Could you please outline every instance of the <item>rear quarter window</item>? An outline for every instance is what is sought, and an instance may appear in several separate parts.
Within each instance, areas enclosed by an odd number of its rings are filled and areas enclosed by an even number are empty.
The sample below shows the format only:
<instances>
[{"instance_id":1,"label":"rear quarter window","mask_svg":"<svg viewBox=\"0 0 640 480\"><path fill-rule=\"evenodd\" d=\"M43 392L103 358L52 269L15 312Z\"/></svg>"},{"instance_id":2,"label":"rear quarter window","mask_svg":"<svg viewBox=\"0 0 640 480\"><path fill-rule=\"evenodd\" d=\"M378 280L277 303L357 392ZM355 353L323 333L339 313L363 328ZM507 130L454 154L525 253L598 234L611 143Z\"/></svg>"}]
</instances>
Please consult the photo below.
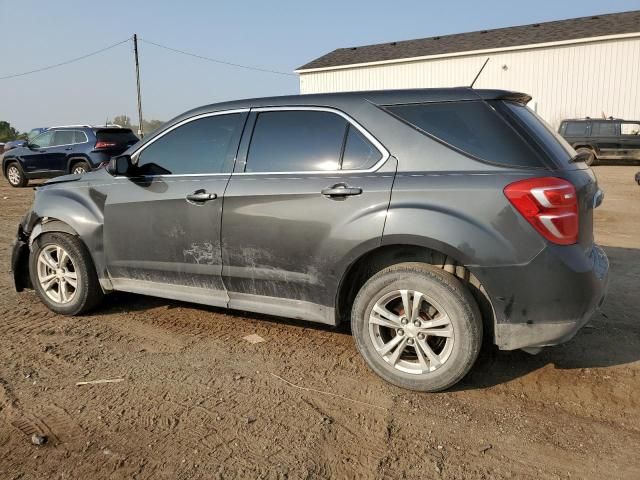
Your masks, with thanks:
<instances>
[{"instance_id":1,"label":"rear quarter window","mask_svg":"<svg viewBox=\"0 0 640 480\"><path fill-rule=\"evenodd\" d=\"M544 167L543 161L535 150L486 101L461 101L459 102L448 102L386 106L387 110L420 131L471 157L490 163L513 167L528 167L539 168Z\"/></svg>"}]
</instances>

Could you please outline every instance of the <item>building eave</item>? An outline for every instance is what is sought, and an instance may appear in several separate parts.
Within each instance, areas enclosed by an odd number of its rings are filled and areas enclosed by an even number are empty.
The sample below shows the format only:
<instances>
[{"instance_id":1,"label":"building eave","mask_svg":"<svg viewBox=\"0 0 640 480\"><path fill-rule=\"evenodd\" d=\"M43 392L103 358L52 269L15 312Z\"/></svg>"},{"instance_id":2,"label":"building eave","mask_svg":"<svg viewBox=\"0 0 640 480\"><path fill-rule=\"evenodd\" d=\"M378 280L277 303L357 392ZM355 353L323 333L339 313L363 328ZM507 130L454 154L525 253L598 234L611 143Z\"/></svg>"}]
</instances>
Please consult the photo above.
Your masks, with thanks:
<instances>
[{"instance_id":1,"label":"building eave","mask_svg":"<svg viewBox=\"0 0 640 480\"><path fill-rule=\"evenodd\" d=\"M423 56L393 59L387 60L340 65L306 69L298 69L293 72L302 75L312 73L368 67L375 66L417 62L438 59L499 53L512 51L537 49L580 44L601 42L640 37L640 31L637 32L591 37L550 42L521 45L506 47L449 53Z\"/></svg>"}]
</instances>

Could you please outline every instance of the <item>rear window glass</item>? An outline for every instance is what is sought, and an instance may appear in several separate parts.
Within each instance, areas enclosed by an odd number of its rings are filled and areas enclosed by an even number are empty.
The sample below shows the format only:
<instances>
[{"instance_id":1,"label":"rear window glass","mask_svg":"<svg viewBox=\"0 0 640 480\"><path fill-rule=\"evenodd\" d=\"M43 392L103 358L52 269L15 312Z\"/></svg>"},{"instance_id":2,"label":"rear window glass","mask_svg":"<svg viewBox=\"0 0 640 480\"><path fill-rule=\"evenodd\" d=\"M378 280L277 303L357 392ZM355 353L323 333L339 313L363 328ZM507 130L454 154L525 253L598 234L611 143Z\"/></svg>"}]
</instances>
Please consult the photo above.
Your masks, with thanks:
<instances>
[{"instance_id":1,"label":"rear window glass","mask_svg":"<svg viewBox=\"0 0 640 480\"><path fill-rule=\"evenodd\" d=\"M138 137L129 129L104 129L96 131L96 137L98 141L115 142L119 144L132 144L138 141Z\"/></svg>"},{"instance_id":2,"label":"rear window glass","mask_svg":"<svg viewBox=\"0 0 640 480\"><path fill-rule=\"evenodd\" d=\"M565 130L565 135L570 136L587 136L587 132L588 124L585 122L567 122Z\"/></svg>"},{"instance_id":3,"label":"rear window glass","mask_svg":"<svg viewBox=\"0 0 640 480\"><path fill-rule=\"evenodd\" d=\"M551 159L555 166L566 167L570 159L575 155L575 151L567 141L558 133L543 119L528 107L517 103L500 101L494 103L498 111L506 117L515 128L519 130L522 136L526 138L539 151L544 152L546 158Z\"/></svg>"},{"instance_id":4,"label":"rear window glass","mask_svg":"<svg viewBox=\"0 0 640 480\"><path fill-rule=\"evenodd\" d=\"M591 136L616 136L616 127L615 123L611 122L593 122L592 125Z\"/></svg>"},{"instance_id":5,"label":"rear window glass","mask_svg":"<svg viewBox=\"0 0 640 480\"><path fill-rule=\"evenodd\" d=\"M418 129L473 157L492 163L510 166L525 167L543 167L542 161L533 148L490 106L486 102L478 101L463 101L389 106L385 108Z\"/></svg>"}]
</instances>

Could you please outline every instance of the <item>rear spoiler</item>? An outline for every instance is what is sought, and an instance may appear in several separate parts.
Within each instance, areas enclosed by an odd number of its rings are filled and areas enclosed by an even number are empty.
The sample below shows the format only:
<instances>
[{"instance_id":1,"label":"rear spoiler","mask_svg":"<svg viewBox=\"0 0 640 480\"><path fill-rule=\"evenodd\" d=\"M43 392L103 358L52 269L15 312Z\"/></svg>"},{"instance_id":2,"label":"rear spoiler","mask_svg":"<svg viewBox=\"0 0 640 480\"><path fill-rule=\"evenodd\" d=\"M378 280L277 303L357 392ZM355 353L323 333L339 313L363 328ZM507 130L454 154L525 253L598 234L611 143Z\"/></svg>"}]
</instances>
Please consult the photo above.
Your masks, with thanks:
<instances>
[{"instance_id":1,"label":"rear spoiler","mask_svg":"<svg viewBox=\"0 0 640 480\"><path fill-rule=\"evenodd\" d=\"M524 105L528 104L532 98L530 95L521 92L507 91L499 91L491 90L493 91L474 90L482 99L487 100L503 100L515 102Z\"/></svg>"}]
</instances>

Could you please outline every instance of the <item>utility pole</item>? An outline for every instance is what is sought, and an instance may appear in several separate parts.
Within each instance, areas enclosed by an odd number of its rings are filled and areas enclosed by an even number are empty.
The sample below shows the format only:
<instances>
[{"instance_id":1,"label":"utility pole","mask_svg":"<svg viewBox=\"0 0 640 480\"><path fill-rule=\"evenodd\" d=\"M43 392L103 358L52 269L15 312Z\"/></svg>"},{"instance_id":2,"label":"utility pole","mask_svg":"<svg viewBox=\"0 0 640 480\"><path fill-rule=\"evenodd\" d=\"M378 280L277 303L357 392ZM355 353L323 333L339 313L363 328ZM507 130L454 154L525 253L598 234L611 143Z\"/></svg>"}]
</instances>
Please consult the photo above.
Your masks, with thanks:
<instances>
[{"instance_id":1,"label":"utility pole","mask_svg":"<svg viewBox=\"0 0 640 480\"><path fill-rule=\"evenodd\" d=\"M133 37L134 47L135 65L136 69L137 91L137 102L139 122L139 126L138 133L141 139L143 136L143 123L142 108L141 99L140 76L139 62L138 55L138 51L137 34L134 33Z\"/></svg>"}]
</instances>

